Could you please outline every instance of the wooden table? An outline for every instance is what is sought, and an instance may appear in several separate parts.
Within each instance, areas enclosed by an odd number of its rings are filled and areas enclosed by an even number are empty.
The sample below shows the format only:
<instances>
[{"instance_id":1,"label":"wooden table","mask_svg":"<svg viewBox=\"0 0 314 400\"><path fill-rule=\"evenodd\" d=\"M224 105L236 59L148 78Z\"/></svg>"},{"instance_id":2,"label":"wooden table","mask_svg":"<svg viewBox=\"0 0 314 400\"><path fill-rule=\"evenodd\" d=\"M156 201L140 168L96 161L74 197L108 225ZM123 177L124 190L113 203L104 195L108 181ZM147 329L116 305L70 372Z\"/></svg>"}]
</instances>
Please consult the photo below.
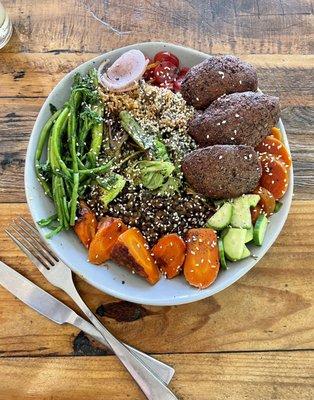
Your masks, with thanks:
<instances>
[{"instance_id":1,"label":"wooden table","mask_svg":"<svg viewBox=\"0 0 314 400\"><path fill-rule=\"evenodd\" d=\"M62 0L4 0L13 20L15 31L10 44L0 52L0 258L74 308L69 300L45 281L21 253L5 236L4 229L16 215L29 215L25 201L23 181L23 168L28 139L38 112L49 92L64 75L79 64L105 51L132 43L151 40L162 40L186 45L212 54L233 53L254 64L257 68L261 87L266 93L280 95L284 120L292 149L295 171L295 195L290 215L283 231L271 249L252 271L222 293L194 304L175 307L144 307L110 298L77 278L77 285L87 303L102 316L103 321L118 337L174 366L177 374L170 386L182 400L236 399L260 400L313 399L313 344L314 218L313 61L310 37L313 32L312 6L310 1L302 0L209 1L199 0L122 1ZM68 326L58 326L38 315L0 287L0 400L29 399L139 400L145 398L115 358L80 332Z\"/></svg>"}]
</instances>

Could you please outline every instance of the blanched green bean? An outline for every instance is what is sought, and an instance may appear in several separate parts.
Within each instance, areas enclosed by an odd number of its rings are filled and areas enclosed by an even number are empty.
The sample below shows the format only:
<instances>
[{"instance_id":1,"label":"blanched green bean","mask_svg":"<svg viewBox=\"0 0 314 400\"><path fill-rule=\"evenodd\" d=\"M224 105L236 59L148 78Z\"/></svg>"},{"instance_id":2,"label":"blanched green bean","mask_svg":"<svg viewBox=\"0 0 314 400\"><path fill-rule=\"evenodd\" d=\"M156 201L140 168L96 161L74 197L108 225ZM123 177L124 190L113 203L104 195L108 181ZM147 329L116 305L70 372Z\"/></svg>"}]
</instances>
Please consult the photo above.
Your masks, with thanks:
<instances>
[{"instance_id":1,"label":"blanched green bean","mask_svg":"<svg viewBox=\"0 0 314 400\"><path fill-rule=\"evenodd\" d=\"M72 178L70 172L68 168L62 159L60 153L62 136L68 120L69 112L69 108L65 107L59 116L54 125L52 129L51 138L51 146L50 150L52 170L59 171L57 170L62 170L66 177Z\"/></svg>"},{"instance_id":2,"label":"blanched green bean","mask_svg":"<svg viewBox=\"0 0 314 400\"><path fill-rule=\"evenodd\" d=\"M42 186L46 195L52 197L51 187L49 183L45 178L42 173L42 168L41 159L44 147L48 138L48 142L50 141L50 137L51 129L54 123L59 116L62 110L58 110L50 117L44 126L41 132L37 146L35 156L35 170L36 176L38 180ZM49 160L46 164L48 166L49 164Z\"/></svg>"},{"instance_id":3,"label":"blanched green bean","mask_svg":"<svg viewBox=\"0 0 314 400\"><path fill-rule=\"evenodd\" d=\"M74 226L75 225L75 221L77 205L78 198L79 180L79 172L78 174L77 172L73 174L73 187L71 199L70 208L70 222L69 220L70 226Z\"/></svg>"},{"instance_id":4,"label":"blanched green bean","mask_svg":"<svg viewBox=\"0 0 314 400\"><path fill-rule=\"evenodd\" d=\"M110 161L105 164L101 166L89 169L85 169L79 170L79 174L82 176L90 175L94 175L98 173L103 173L108 171L111 166L112 166L113 162L111 159Z\"/></svg>"}]
</instances>

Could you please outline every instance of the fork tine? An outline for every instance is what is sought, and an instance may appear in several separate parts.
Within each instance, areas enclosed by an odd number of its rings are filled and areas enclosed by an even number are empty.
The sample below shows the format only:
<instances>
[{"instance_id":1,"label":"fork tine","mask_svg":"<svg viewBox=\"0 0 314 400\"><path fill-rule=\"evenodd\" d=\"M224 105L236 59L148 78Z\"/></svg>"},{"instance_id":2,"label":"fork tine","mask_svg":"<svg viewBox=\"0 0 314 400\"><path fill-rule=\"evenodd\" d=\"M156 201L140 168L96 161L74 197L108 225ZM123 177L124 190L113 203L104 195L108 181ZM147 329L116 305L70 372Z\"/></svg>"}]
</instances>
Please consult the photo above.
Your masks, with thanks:
<instances>
[{"instance_id":1,"label":"fork tine","mask_svg":"<svg viewBox=\"0 0 314 400\"><path fill-rule=\"evenodd\" d=\"M13 233L19 237L19 241L23 241L22 242L34 256L41 261L41 263L45 265L49 270L52 265L53 265L38 248L33 242L29 240L29 238L20 231L17 227L19 228L21 227L17 223L16 226L18 227L11 225L10 228Z\"/></svg>"},{"instance_id":2,"label":"fork tine","mask_svg":"<svg viewBox=\"0 0 314 400\"><path fill-rule=\"evenodd\" d=\"M19 227L24 233L28 234L31 238L35 240L42 251L46 256L49 260L50 263L54 264L59 261L58 259L48 248L41 240L39 237L39 234L37 230L27 222L24 218L20 217L19 216L20 222ZM25 225L27 228L29 229L25 229Z\"/></svg>"},{"instance_id":3,"label":"fork tine","mask_svg":"<svg viewBox=\"0 0 314 400\"><path fill-rule=\"evenodd\" d=\"M47 266L39 259L35 256L29 250L21 241L11 234L11 232L6 229L5 230L6 233L14 242L28 257L33 263L40 271L40 272L44 273L49 267L45 267Z\"/></svg>"}]
</instances>

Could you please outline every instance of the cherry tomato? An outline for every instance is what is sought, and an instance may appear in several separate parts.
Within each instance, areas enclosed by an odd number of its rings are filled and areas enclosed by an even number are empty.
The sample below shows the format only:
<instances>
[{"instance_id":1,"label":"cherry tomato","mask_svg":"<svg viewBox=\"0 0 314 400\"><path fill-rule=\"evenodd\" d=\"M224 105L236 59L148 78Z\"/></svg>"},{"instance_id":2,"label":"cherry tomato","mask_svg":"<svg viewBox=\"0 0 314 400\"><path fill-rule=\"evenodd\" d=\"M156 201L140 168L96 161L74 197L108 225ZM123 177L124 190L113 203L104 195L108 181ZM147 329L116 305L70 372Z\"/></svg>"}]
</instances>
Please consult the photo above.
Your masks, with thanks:
<instances>
[{"instance_id":1,"label":"cherry tomato","mask_svg":"<svg viewBox=\"0 0 314 400\"><path fill-rule=\"evenodd\" d=\"M189 68L187 67L183 67L179 72L177 77L175 81L174 82L174 91L176 92L180 92L181 90L181 85L183 80L185 76L189 70Z\"/></svg>"},{"instance_id":2,"label":"cherry tomato","mask_svg":"<svg viewBox=\"0 0 314 400\"><path fill-rule=\"evenodd\" d=\"M172 64L176 67L178 68L179 66L179 59L173 54L169 52L159 52L155 55L154 60L156 62L168 62Z\"/></svg>"},{"instance_id":3,"label":"cherry tomato","mask_svg":"<svg viewBox=\"0 0 314 400\"><path fill-rule=\"evenodd\" d=\"M146 70L143 76L146 81L150 81L154 80L154 71L157 65L158 67L159 63L152 62L147 65Z\"/></svg>"},{"instance_id":4,"label":"cherry tomato","mask_svg":"<svg viewBox=\"0 0 314 400\"><path fill-rule=\"evenodd\" d=\"M174 82L166 82L159 84L160 89L161 88L165 88L170 90L174 90Z\"/></svg>"},{"instance_id":5,"label":"cherry tomato","mask_svg":"<svg viewBox=\"0 0 314 400\"><path fill-rule=\"evenodd\" d=\"M175 67L172 63L165 61L159 64L154 70L154 78L155 80L159 85L167 83L172 82L177 78L177 67Z\"/></svg>"}]
</instances>

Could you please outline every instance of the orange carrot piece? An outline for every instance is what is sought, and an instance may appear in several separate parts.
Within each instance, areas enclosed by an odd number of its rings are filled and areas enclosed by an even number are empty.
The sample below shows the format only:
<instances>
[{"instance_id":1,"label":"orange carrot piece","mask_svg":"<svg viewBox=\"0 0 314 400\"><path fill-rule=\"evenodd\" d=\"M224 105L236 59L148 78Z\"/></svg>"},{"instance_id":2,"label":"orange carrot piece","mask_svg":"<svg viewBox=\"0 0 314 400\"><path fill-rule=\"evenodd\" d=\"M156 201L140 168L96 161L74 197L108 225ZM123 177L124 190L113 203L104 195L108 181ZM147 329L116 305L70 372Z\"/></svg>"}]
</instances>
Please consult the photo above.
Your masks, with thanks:
<instances>
[{"instance_id":1,"label":"orange carrot piece","mask_svg":"<svg viewBox=\"0 0 314 400\"><path fill-rule=\"evenodd\" d=\"M90 262L97 265L101 264L110 259L112 249L116 242L118 238L123 232L127 230L126 225L119 219L106 216L99 223L97 232L90 244L88 257Z\"/></svg>"},{"instance_id":2,"label":"orange carrot piece","mask_svg":"<svg viewBox=\"0 0 314 400\"><path fill-rule=\"evenodd\" d=\"M276 127L273 127L271 130L271 136L272 136L280 141L282 140L282 137L280 129Z\"/></svg>"},{"instance_id":3,"label":"orange carrot piece","mask_svg":"<svg viewBox=\"0 0 314 400\"><path fill-rule=\"evenodd\" d=\"M170 279L178 275L184 262L185 258L186 245L182 238L176 234L167 234L158 240L158 242L153 246L152 251L153 256L155 259L160 270Z\"/></svg>"},{"instance_id":4,"label":"orange carrot piece","mask_svg":"<svg viewBox=\"0 0 314 400\"><path fill-rule=\"evenodd\" d=\"M88 206L84 201L80 201L79 206L79 210L78 212L79 216L75 223L74 228L75 233L76 233L80 240L86 248L89 248L91 242L96 233L98 223L95 214Z\"/></svg>"},{"instance_id":5,"label":"orange carrot piece","mask_svg":"<svg viewBox=\"0 0 314 400\"><path fill-rule=\"evenodd\" d=\"M121 235L120 235L113 248L111 254L111 258L118 264L129 268L133 273L137 273L148 281L152 285L158 281L160 277L160 273L155 261L151 255L148 244L140 231L136 228L130 228Z\"/></svg>"},{"instance_id":6,"label":"orange carrot piece","mask_svg":"<svg viewBox=\"0 0 314 400\"><path fill-rule=\"evenodd\" d=\"M206 288L215 281L220 267L217 238L215 231L208 228L200 228L196 229L192 229L188 230L186 237L187 248L186 257L183 268L185 277L188 283L201 289Z\"/></svg>"},{"instance_id":7,"label":"orange carrot piece","mask_svg":"<svg viewBox=\"0 0 314 400\"><path fill-rule=\"evenodd\" d=\"M251 216L252 222L254 225L257 220L260 214L262 214L263 211L260 205L259 204L253 208L251 208Z\"/></svg>"},{"instance_id":8,"label":"orange carrot piece","mask_svg":"<svg viewBox=\"0 0 314 400\"><path fill-rule=\"evenodd\" d=\"M260 185L266 189L273 194L276 201L282 198L286 191L288 186L288 173L285 164L273 156L264 154L260 156L260 160L262 165L262 176L260 180Z\"/></svg>"},{"instance_id":9,"label":"orange carrot piece","mask_svg":"<svg viewBox=\"0 0 314 400\"><path fill-rule=\"evenodd\" d=\"M264 213L268 215L267 216L271 215L274 211L276 204L275 198L274 197L271 192L264 188L265 187L258 186L254 191L254 193L259 195L260 196L260 200L258 204L261 208Z\"/></svg>"},{"instance_id":10,"label":"orange carrot piece","mask_svg":"<svg viewBox=\"0 0 314 400\"><path fill-rule=\"evenodd\" d=\"M284 162L287 168L291 166L292 162L291 157L288 151L284 145L284 144L274 137L270 136L268 136L257 146L256 150L261 154L265 154L264 153L273 155L274 156L279 159L279 160Z\"/></svg>"}]
</instances>

